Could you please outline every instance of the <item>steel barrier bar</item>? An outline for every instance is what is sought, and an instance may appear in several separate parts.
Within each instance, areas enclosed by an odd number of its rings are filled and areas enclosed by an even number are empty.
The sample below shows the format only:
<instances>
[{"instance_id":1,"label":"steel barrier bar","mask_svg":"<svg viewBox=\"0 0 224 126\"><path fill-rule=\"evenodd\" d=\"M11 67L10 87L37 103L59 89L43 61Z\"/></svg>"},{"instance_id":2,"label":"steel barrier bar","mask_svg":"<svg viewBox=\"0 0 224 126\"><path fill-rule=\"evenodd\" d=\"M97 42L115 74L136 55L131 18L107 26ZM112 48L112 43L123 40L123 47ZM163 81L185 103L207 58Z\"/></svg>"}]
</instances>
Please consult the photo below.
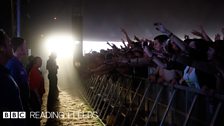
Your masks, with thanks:
<instances>
[{"instance_id":1,"label":"steel barrier bar","mask_svg":"<svg viewBox=\"0 0 224 126\"><path fill-rule=\"evenodd\" d=\"M103 120L104 119L106 118L106 114L110 106L111 106L112 109L110 112L110 115L112 115L115 107L112 106L112 104L110 103L107 108L103 116ZM122 86L121 88L117 98L114 103L114 106L116 105L119 100L120 95L121 97L122 92L124 89ZM119 85L118 88L120 88ZM112 100L111 101L112 103Z\"/></svg>"},{"instance_id":2,"label":"steel barrier bar","mask_svg":"<svg viewBox=\"0 0 224 126\"><path fill-rule=\"evenodd\" d=\"M112 100L113 102L113 97L116 92L117 91L114 91L109 99L109 101L107 105L106 104L106 108L104 112L105 113L101 113L103 114L102 119L105 119L105 117L110 105L111 105ZM114 86L116 86L115 89L120 87L119 86L118 84L116 85Z\"/></svg>"},{"instance_id":3,"label":"steel barrier bar","mask_svg":"<svg viewBox=\"0 0 224 126\"><path fill-rule=\"evenodd\" d=\"M97 83L98 82L100 77L98 75L96 79L93 78L93 80L92 85L90 85L92 83L88 84L91 86L90 87L85 87L88 89L87 94L87 98L90 99L91 97L92 92L93 93L95 89L97 89L98 86Z\"/></svg>"},{"instance_id":4,"label":"steel barrier bar","mask_svg":"<svg viewBox=\"0 0 224 126\"><path fill-rule=\"evenodd\" d=\"M100 92L101 94L101 88L102 90L104 86L103 82L104 84L104 79L107 77L103 76L99 83L99 85L96 91L96 93L95 91L92 97L92 100L90 102L91 106L94 106L96 101L97 101L98 97L97 97Z\"/></svg>"},{"instance_id":5,"label":"steel barrier bar","mask_svg":"<svg viewBox=\"0 0 224 126\"><path fill-rule=\"evenodd\" d=\"M97 94L98 91L101 85L101 83L103 76L102 78L98 77L100 78L95 82L96 88L92 89L92 91L89 96L90 102L89 102L92 107L93 100L94 102L95 94Z\"/></svg>"},{"instance_id":6,"label":"steel barrier bar","mask_svg":"<svg viewBox=\"0 0 224 126\"><path fill-rule=\"evenodd\" d=\"M111 112L109 113L112 114L113 114L115 106L117 105L115 104L117 104L121 105L117 102L119 102L119 98L121 97L118 97L116 100L114 105L111 105L112 109L113 108ZM121 96L123 91L126 89L124 88L122 88L119 95L120 96Z\"/></svg>"},{"instance_id":7,"label":"steel barrier bar","mask_svg":"<svg viewBox=\"0 0 224 126\"><path fill-rule=\"evenodd\" d=\"M144 94L141 100L136 112L133 119L132 118L131 126L133 126L137 116L141 107L147 93L148 92L151 85L151 84L148 83L146 90L145 89Z\"/></svg>"},{"instance_id":8,"label":"steel barrier bar","mask_svg":"<svg viewBox=\"0 0 224 126\"><path fill-rule=\"evenodd\" d=\"M220 108L221 110L222 102L218 102L220 103L217 105L215 113L211 121L210 126L214 126L215 124L216 119L219 113Z\"/></svg>"},{"instance_id":9,"label":"steel barrier bar","mask_svg":"<svg viewBox=\"0 0 224 126\"><path fill-rule=\"evenodd\" d=\"M96 95L97 99L94 105L93 103L94 108L93 106L94 110L97 110L97 107L100 101L101 101L101 97L104 93L106 89L107 89L109 85L108 82L104 82L106 83L102 83L102 87L100 91L101 92ZM104 89L104 87L105 87L105 88Z\"/></svg>"},{"instance_id":10,"label":"steel barrier bar","mask_svg":"<svg viewBox=\"0 0 224 126\"><path fill-rule=\"evenodd\" d=\"M174 95L175 97L176 89L173 90L175 91L173 91L170 99L169 100L168 105L165 111L161 121L160 124L160 126L163 126L163 123L171 106L173 99Z\"/></svg>"},{"instance_id":11,"label":"steel barrier bar","mask_svg":"<svg viewBox=\"0 0 224 126\"><path fill-rule=\"evenodd\" d=\"M196 120L198 122L204 121L203 120L199 118L192 115L196 102L199 98L198 98L200 94L204 97L211 97L210 95L211 94L202 92L199 90L188 87L177 85L162 85L156 95L156 98L151 100L147 101L150 97L146 95L147 91L145 89L143 97L142 94L138 94L139 87L137 87L136 91L131 90L132 86L130 84L127 90L125 87L126 84L121 85L123 84L119 78L116 83L107 83L109 82L106 75L102 75L104 76L97 76L90 78L89 82L84 85L85 86L86 97L87 97L94 108L98 110L98 109L102 108L99 113L100 117L101 115L104 120L108 114L109 107L111 106L112 108L109 113L111 116L115 110L116 105L118 108L116 109L115 118L115 123L119 124L120 126L120 120L118 123L118 117L121 117L120 113L121 114L123 106L127 107L129 108L124 110L124 118L121 124L125 125L127 118L128 118L136 97L139 96L141 99L140 104L139 104L136 112L132 119L131 125L135 125L138 114L144 101L148 102L152 102L153 104L150 112L148 115L145 125L146 126L148 125L156 107L156 105L160 104L164 104L163 103L159 103L159 99L161 98L162 91L163 91L165 87L170 87L174 89L170 92L171 94L167 105L167 103L163 106L167 107L162 115L162 117L160 122L160 126L164 125L165 119L166 121L167 116L170 111L178 111L178 108L172 108L172 104L176 95L176 91L182 91L180 92L186 91L190 93L195 93L193 100L190 104L186 111L181 110L183 109L179 109L180 114L184 116L185 116L183 126L187 125L190 119ZM220 110L222 106L224 99L224 95L218 94L213 94L215 95L211 98L217 98L215 99L219 100L218 105L217 105L213 116L209 125L214 126L218 117L220 116ZM124 104L124 99L126 99L129 94L132 94L129 105ZM133 78L128 78L127 81L131 80L133 83ZM112 90L120 89L119 92L114 91L113 93ZM102 104L101 104L103 100L106 101ZM205 124L203 123L203 125L207 125Z\"/></svg>"},{"instance_id":12,"label":"steel barrier bar","mask_svg":"<svg viewBox=\"0 0 224 126\"><path fill-rule=\"evenodd\" d=\"M185 119L183 126L186 126L187 124L193 109L195 104L198 97L197 93L194 97L188 112Z\"/></svg>"},{"instance_id":13,"label":"steel barrier bar","mask_svg":"<svg viewBox=\"0 0 224 126\"><path fill-rule=\"evenodd\" d=\"M141 80L135 92L130 104L129 105L127 112L126 112L124 120L122 122L122 126L123 126L126 120L126 118L128 115L134 100L135 100L135 98L143 82Z\"/></svg>"},{"instance_id":14,"label":"steel barrier bar","mask_svg":"<svg viewBox=\"0 0 224 126\"><path fill-rule=\"evenodd\" d=\"M99 95L100 100L98 104L96 106L96 110L99 111L100 111L100 107L104 99L104 97L108 95L108 91L111 90L112 86L112 83L111 85L110 80L108 80L107 84L106 82L107 87L106 87L101 95Z\"/></svg>"},{"instance_id":15,"label":"steel barrier bar","mask_svg":"<svg viewBox=\"0 0 224 126\"><path fill-rule=\"evenodd\" d=\"M110 94L113 89L113 87L117 84L112 84L111 82L111 87L107 93L106 91L106 97L104 98L102 98L104 102L104 103L102 107L100 113L99 111L99 116L101 116L102 112L103 111L107 101L109 100L109 96Z\"/></svg>"},{"instance_id":16,"label":"steel barrier bar","mask_svg":"<svg viewBox=\"0 0 224 126\"><path fill-rule=\"evenodd\" d=\"M158 102L162 91L163 91L164 87L162 86L157 94L156 98L150 112L147 118L145 126L147 126L149 121L156 106Z\"/></svg>"},{"instance_id":17,"label":"steel barrier bar","mask_svg":"<svg viewBox=\"0 0 224 126\"><path fill-rule=\"evenodd\" d=\"M122 101L124 100L120 101L119 107L117 113L115 117L115 124L119 115L124 101ZM131 85L126 92L124 98L126 98L131 88Z\"/></svg>"}]
</instances>

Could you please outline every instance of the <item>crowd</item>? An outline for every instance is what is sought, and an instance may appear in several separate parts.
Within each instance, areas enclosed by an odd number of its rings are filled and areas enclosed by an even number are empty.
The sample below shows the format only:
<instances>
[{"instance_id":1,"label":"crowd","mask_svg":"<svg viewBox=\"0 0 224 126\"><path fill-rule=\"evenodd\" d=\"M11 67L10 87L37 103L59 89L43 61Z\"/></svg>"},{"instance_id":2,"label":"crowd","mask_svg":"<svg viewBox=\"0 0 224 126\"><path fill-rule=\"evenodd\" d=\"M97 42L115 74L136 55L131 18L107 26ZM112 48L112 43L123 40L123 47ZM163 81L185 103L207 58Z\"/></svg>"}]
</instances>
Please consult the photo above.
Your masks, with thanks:
<instances>
[{"instance_id":1,"label":"crowd","mask_svg":"<svg viewBox=\"0 0 224 126\"><path fill-rule=\"evenodd\" d=\"M122 39L123 46L118 47L108 42L108 43L113 49L103 50L86 54L83 58L82 67L86 67L83 70L81 75L85 77L89 77L88 75L96 74L100 75L105 74L122 74L147 78L150 82L158 84L184 85L193 88L203 91L207 91L211 93L224 93L224 64L224 29L222 29L222 35L218 34L216 35L214 40L210 38L202 27L197 30L193 30L191 33L197 37L191 39L187 34L183 40L169 30L162 23L155 23L154 25L155 29L161 32L161 35L155 36L153 40L146 39L142 39L136 36L135 35L133 41L124 29L121 30L125 37L126 41ZM42 97L45 92L44 85L44 79L40 69L42 65L42 61L41 57L31 57L30 62L25 68L22 62L23 57L27 57L27 50L26 41L20 37L15 37L11 38L2 30L0 30L0 83L1 87L0 96L1 101L0 106L1 114L5 111L24 111L28 113L31 111L41 111ZM49 71L48 77L50 85L50 91L54 94L58 91L57 86L57 72L58 68L55 54L51 54L47 63L46 69ZM1 120L0 124L11 126L36 125L40 125L40 120L36 119L32 121L28 120Z\"/></svg>"},{"instance_id":2,"label":"crowd","mask_svg":"<svg viewBox=\"0 0 224 126\"><path fill-rule=\"evenodd\" d=\"M42 66L42 58L37 56L35 57L30 56L28 65L24 65L22 61L24 57L27 57L27 45L26 40L20 37L15 37L11 38L3 31L5 30L0 30L0 87L1 85L0 92L0 112L1 114L0 125L9 126L29 126L31 125L36 126L40 126L40 118L35 118L31 119L29 115L31 111L36 112L41 112L42 97L45 92L44 83L44 78L39 68ZM57 71L58 67L56 63L56 55L53 54L49 57L47 69L49 72L49 76L50 84L54 84L54 88L57 87ZM26 119L3 119L4 113L2 112L26 112ZM19 114L15 117L18 118ZM56 66L53 69L52 66ZM11 115L7 115L12 118Z\"/></svg>"},{"instance_id":3,"label":"crowd","mask_svg":"<svg viewBox=\"0 0 224 126\"><path fill-rule=\"evenodd\" d=\"M176 84L183 85L197 89L201 91L207 91L211 93L224 93L224 65L223 67L224 60L224 56L221 54L224 54L224 27L222 30L222 35L218 34L216 35L214 40L209 37L201 25L198 30L193 30L192 33L195 38L191 38L187 35L185 35L184 40L181 39L176 35L166 28L163 24L159 23L155 23L154 26L161 34L154 37L154 40L142 39L136 36L135 35L133 40L129 37L127 32L123 29L120 30L125 36L127 44L122 38L123 46L118 47L113 44L107 43L113 49L102 50L99 52L92 52L85 55L83 61L83 65L87 68L85 72L84 76L88 77L88 75L96 74L100 75L108 73L110 74L112 73L129 75L147 78L151 82L158 84L169 84L173 85Z\"/></svg>"}]
</instances>

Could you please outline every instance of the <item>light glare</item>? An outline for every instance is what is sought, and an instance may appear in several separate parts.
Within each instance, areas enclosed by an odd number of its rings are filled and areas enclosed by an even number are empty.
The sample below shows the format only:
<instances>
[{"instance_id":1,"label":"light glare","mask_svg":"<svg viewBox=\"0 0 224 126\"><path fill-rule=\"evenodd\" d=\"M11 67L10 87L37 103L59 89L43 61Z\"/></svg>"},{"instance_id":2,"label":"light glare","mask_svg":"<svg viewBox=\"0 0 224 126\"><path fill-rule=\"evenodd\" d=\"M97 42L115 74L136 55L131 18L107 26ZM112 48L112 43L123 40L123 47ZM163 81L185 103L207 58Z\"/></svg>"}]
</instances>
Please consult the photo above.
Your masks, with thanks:
<instances>
[{"instance_id":1,"label":"light glare","mask_svg":"<svg viewBox=\"0 0 224 126\"><path fill-rule=\"evenodd\" d=\"M76 43L71 35L52 35L54 36L49 36L46 40L46 50L47 48L49 55L51 52L55 52L58 56L58 57L65 58L71 58L73 56L74 52L74 48Z\"/></svg>"}]
</instances>

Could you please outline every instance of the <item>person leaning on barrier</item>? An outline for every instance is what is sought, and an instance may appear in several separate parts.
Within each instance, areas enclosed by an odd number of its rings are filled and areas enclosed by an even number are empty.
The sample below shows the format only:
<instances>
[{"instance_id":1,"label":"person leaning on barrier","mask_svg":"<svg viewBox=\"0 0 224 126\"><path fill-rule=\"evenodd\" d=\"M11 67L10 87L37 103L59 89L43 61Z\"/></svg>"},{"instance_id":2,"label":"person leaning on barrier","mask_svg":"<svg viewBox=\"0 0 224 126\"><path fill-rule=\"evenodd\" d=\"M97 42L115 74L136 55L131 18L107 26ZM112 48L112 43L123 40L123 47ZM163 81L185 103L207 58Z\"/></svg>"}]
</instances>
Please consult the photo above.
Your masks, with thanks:
<instances>
[{"instance_id":1,"label":"person leaning on barrier","mask_svg":"<svg viewBox=\"0 0 224 126\"><path fill-rule=\"evenodd\" d=\"M4 66L11 57L13 56L11 44L10 40L6 33L2 30L0 30L0 88L0 111L1 115L0 124L2 126L24 126L24 120L22 119L19 120L15 119L2 119L3 113L5 111L11 112L12 111L18 112L19 111L23 111L22 103L21 100L20 95L19 88L12 76L10 74L7 68Z\"/></svg>"},{"instance_id":2,"label":"person leaning on barrier","mask_svg":"<svg viewBox=\"0 0 224 126\"><path fill-rule=\"evenodd\" d=\"M179 78L179 70L175 69L167 69L166 65L172 57L176 52L177 51L170 47L168 46L172 46L167 43L171 43L168 41L170 41L167 35L159 35L155 37L153 42L153 46L154 47L150 48L147 46L143 45L142 47L145 53L149 58L153 62L157 65L156 69L155 74L156 77L152 77L152 75L148 78L152 78L158 82L156 83L167 83L176 84Z\"/></svg>"},{"instance_id":3,"label":"person leaning on barrier","mask_svg":"<svg viewBox=\"0 0 224 126\"><path fill-rule=\"evenodd\" d=\"M185 38L185 41L183 41L170 31L166 27L160 23L155 23L154 25L157 30L164 34L163 35L154 37L154 41L143 47L152 47L148 50L144 48L144 56L142 57L139 52L137 45L144 42L144 39L137 38L136 36L134 41L130 39L127 33L124 29L121 29L125 36L128 44L126 45L124 40L122 40L124 47L112 49L105 51L103 55L106 53L113 53L113 58L114 68L119 71L119 68L126 68L124 73L130 74L129 71L134 67L144 65L149 65L149 68L152 68L153 73L149 74L153 76L156 71L159 76L159 80L164 83L164 79L169 80L171 74L167 74L167 70L180 70L176 72L178 76L174 79L178 80L177 83L180 82L179 80L184 72L185 68L185 74L188 74L187 69L191 67L189 71L195 69L193 73L198 76L198 80L201 84L201 88L210 89L223 90L223 75L223 60L222 62L223 53L221 48L224 47L217 41L222 38L217 36L216 41L218 42L211 42L211 40L202 27L201 27L199 32L195 30L193 35L199 35L200 39L190 39L189 36ZM97 55L93 53L88 55L88 59L94 59L87 65L92 66L95 64L92 62ZM105 66L96 65L96 67L91 68L97 70L103 70L96 68L99 66L107 71ZM155 64L160 70L155 71ZM162 74L167 76L161 77ZM98 55L102 55L102 53L98 53ZM224 34L224 30L222 30L223 35ZM148 58L144 58L145 55ZM125 70L121 70L122 73ZM156 81L158 80L158 76L157 77ZM176 81L171 81L174 83Z\"/></svg>"},{"instance_id":4,"label":"person leaning on barrier","mask_svg":"<svg viewBox=\"0 0 224 126\"><path fill-rule=\"evenodd\" d=\"M195 86L199 89L208 87L212 89L214 89L214 85L211 85L211 82L214 82L214 75L210 74L212 73L207 73L201 70L201 69L189 64L192 62L198 61L207 62L207 52L209 48L208 44L207 44L208 42L202 39L191 39L187 40L188 42L189 43L185 43L171 32L165 28L162 24L158 23L156 23L155 26L157 30L165 34L181 49L181 53L176 56L179 57L180 57L185 60L181 61L181 62L175 59L177 61L173 62L176 63L180 65L184 65L185 67L185 71L187 71L186 69L190 68L193 69L189 71L194 71L195 68L197 77L193 80L197 80L193 82L195 82L199 81L199 85L202 85L199 87L200 86ZM157 57L153 57L153 61L157 64L165 68L170 67L170 64L162 63ZM153 54L146 47L145 50L145 51L148 55L150 58ZM187 62L182 62L184 61L189 61Z\"/></svg>"}]
</instances>

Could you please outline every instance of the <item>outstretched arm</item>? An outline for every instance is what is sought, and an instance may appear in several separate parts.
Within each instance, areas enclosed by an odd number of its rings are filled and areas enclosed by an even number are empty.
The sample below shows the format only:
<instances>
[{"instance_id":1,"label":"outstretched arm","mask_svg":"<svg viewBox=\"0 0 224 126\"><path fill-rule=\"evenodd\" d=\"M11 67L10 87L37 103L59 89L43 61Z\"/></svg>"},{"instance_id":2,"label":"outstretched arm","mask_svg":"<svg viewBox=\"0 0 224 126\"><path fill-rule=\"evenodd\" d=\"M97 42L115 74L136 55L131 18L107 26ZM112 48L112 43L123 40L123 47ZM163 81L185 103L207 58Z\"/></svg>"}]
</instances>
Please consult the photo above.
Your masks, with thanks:
<instances>
[{"instance_id":1,"label":"outstretched arm","mask_svg":"<svg viewBox=\"0 0 224 126\"><path fill-rule=\"evenodd\" d=\"M221 36L218 32L215 36L215 41L221 40Z\"/></svg>"},{"instance_id":2,"label":"outstretched arm","mask_svg":"<svg viewBox=\"0 0 224 126\"><path fill-rule=\"evenodd\" d=\"M127 45L126 45L124 40L122 38L121 40L125 48L127 48Z\"/></svg>"},{"instance_id":3,"label":"outstretched arm","mask_svg":"<svg viewBox=\"0 0 224 126\"><path fill-rule=\"evenodd\" d=\"M199 26L200 29L205 40L208 41L212 41L212 40L205 31L203 27L201 26Z\"/></svg>"},{"instance_id":4,"label":"outstretched arm","mask_svg":"<svg viewBox=\"0 0 224 126\"><path fill-rule=\"evenodd\" d=\"M222 38L224 41L224 29L223 27L221 31L222 31L223 38Z\"/></svg>"},{"instance_id":5,"label":"outstretched arm","mask_svg":"<svg viewBox=\"0 0 224 126\"><path fill-rule=\"evenodd\" d=\"M205 31L203 27L201 26L199 26L200 31L194 30L192 32L193 35L200 37L205 40L208 41L212 41L212 40Z\"/></svg>"},{"instance_id":6,"label":"outstretched arm","mask_svg":"<svg viewBox=\"0 0 224 126\"><path fill-rule=\"evenodd\" d=\"M131 44L132 41L128 35L125 29L121 28L121 32L123 32L127 40L128 44Z\"/></svg>"},{"instance_id":7,"label":"outstretched arm","mask_svg":"<svg viewBox=\"0 0 224 126\"><path fill-rule=\"evenodd\" d=\"M181 39L179 38L166 28L165 27L165 26L160 23L155 23L154 25L156 29L157 30L164 34L165 34L179 47L183 52L187 52L186 46L185 45Z\"/></svg>"},{"instance_id":8,"label":"outstretched arm","mask_svg":"<svg viewBox=\"0 0 224 126\"><path fill-rule=\"evenodd\" d=\"M156 56L151 52L147 46L143 47L144 51L148 57L152 59L152 61L158 65L159 67L166 68L167 66L168 65L164 63L158 58L156 57L158 56Z\"/></svg>"},{"instance_id":9,"label":"outstretched arm","mask_svg":"<svg viewBox=\"0 0 224 126\"><path fill-rule=\"evenodd\" d=\"M141 40L136 36L134 36L134 38L137 42L141 42L143 40Z\"/></svg>"}]
</instances>

